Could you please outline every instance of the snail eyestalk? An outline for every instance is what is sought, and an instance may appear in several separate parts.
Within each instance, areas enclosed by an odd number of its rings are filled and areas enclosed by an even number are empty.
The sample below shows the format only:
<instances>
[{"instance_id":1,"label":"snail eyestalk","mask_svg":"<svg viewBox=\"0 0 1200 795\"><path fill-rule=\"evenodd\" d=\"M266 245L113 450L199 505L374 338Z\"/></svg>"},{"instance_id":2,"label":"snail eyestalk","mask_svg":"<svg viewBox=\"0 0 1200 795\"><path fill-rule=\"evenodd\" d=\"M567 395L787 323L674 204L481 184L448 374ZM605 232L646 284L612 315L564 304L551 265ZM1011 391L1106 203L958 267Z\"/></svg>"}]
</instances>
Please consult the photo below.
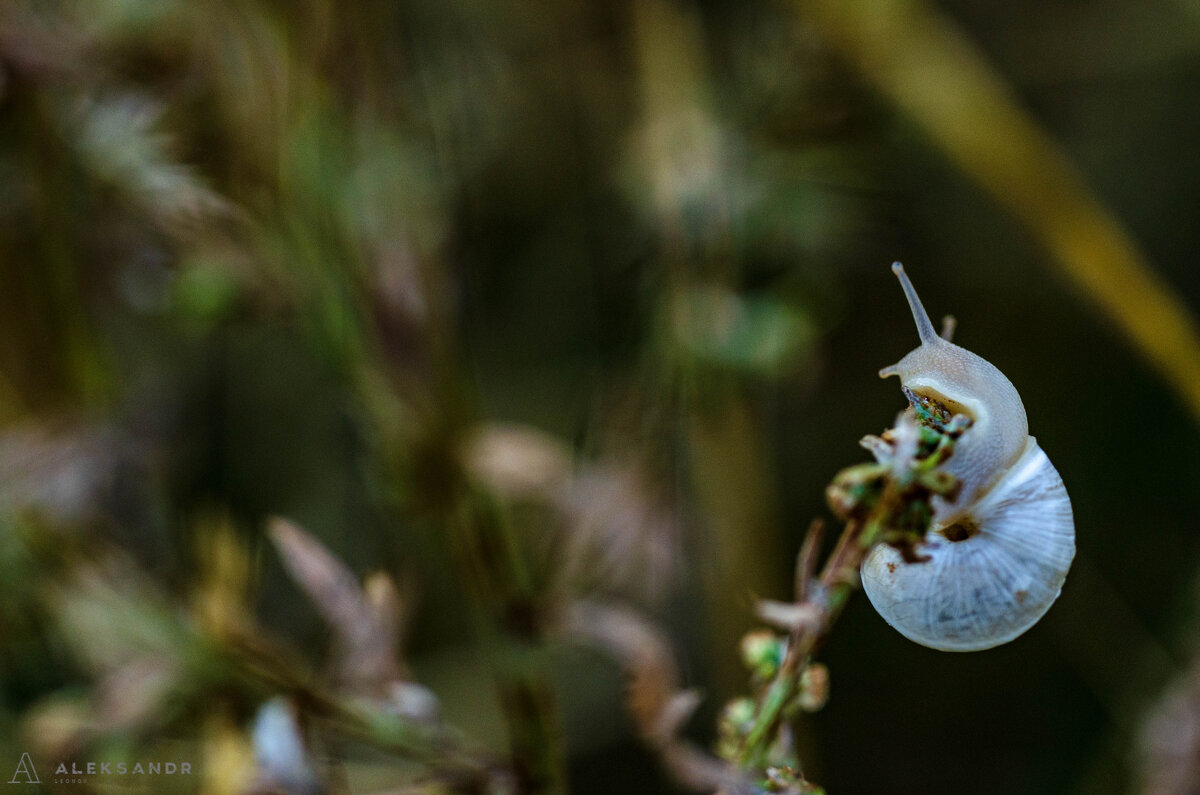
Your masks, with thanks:
<instances>
[{"instance_id":1,"label":"snail eyestalk","mask_svg":"<svg viewBox=\"0 0 1200 795\"><path fill-rule=\"evenodd\" d=\"M892 266L892 270L899 280L909 304L922 344L934 344L943 340L935 330L931 321L901 263L896 261Z\"/></svg>"}]
</instances>

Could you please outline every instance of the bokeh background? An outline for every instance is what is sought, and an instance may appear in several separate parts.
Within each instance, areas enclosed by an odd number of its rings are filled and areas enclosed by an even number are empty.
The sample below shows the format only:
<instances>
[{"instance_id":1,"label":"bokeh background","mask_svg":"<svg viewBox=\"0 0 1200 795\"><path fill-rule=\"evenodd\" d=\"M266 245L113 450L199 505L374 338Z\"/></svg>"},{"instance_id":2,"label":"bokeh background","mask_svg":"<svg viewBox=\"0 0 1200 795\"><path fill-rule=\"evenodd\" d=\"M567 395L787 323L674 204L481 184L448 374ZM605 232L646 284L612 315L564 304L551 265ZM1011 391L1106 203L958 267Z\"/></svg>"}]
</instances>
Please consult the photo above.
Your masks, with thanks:
<instances>
[{"instance_id":1,"label":"bokeh background","mask_svg":"<svg viewBox=\"0 0 1200 795\"><path fill-rule=\"evenodd\" d=\"M579 605L616 611L671 651L680 685L704 696L684 735L710 746L720 705L749 688L736 651L758 597L788 599L794 554L832 476L867 457L856 440L888 427L904 404L896 383L875 376L917 343L912 322L888 264L902 259L932 315L955 314L958 342L995 363L1020 389L1035 433L1073 496L1080 552L1059 603L1030 633L996 651L952 656L907 643L857 595L819 655L832 674L830 703L796 727L806 775L832 792L1196 792L1200 782L1200 673L1196 672L1200 368L1194 316L1200 309L1200 5L1193 1L983 0L419 2L303 0L3 0L0 20L0 775L28 751L43 771L59 759L188 759L194 777L136 784L154 791L404 791L425 768L397 729L353 729L313 691L363 695L385 681L417 682L397 714L427 720L426 695L477 746L561 769L572 793L684 792L641 740L643 715L626 711L621 655L564 630ZM300 721L308 758L268 752L271 718ZM96 778L47 791L112 791ZM361 672L365 635L385 641Z\"/></svg>"}]
</instances>

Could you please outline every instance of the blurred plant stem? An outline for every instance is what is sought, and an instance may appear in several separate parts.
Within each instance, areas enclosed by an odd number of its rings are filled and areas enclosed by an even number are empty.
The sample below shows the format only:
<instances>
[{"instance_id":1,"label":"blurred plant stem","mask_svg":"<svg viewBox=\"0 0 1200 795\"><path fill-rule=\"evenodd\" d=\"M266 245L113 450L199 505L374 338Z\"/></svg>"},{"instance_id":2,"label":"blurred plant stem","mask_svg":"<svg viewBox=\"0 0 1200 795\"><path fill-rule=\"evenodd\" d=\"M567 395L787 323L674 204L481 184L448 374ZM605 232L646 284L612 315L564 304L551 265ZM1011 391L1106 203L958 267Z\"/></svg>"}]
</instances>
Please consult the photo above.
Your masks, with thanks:
<instances>
[{"instance_id":1,"label":"blurred plant stem","mask_svg":"<svg viewBox=\"0 0 1200 795\"><path fill-rule=\"evenodd\" d=\"M781 542L776 513L777 502L761 425L738 380L709 367L688 347L707 333L726 344L731 333L721 325L717 303L705 297L735 295L739 273L730 230L730 199L724 188L729 182L723 133L710 92L709 61L700 17L693 8L659 0L648 0L632 7L640 105L640 161L644 164L646 192L660 237L658 254L663 270L662 299L668 331L665 361L654 364L670 375L664 389L678 402L687 457L686 472L699 501L707 538L701 570L717 689L732 693L741 686L742 672L725 653L748 628L743 601L729 595L774 592L783 583L783 569L772 565Z\"/></svg>"},{"instance_id":2,"label":"blurred plant stem","mask_svg":"<svg viewBox=\"0 0 1200 795\"><path fill-rule=\"evenodd\" d=\"M15 92L10 101L20 110L22 142L28 155L32 178L29 211L31 228L8 229L0 237L0 254L13 263L6 266L4 295L0 300L0 326L5 340L0 344L0 360L5 371L0 377L0 419L9 419L36 407L70 405L78 401L103 398L108 375L100 341L87 316L81 273L83 269L72 226L73 218L63 208L63 197L71 194L76 176L69 148L62 143L54 128L54 104L31 91ZM32 251L40 267L22 267ZM23 351L21 346L35 345L33 353Z\"/></svg>"},{"instance_id":3,"label":"blurred plant stem","mask_svg":"<svg viewBox=\"0 0 1200 795\"><path fill-rule=\"evenodd\" d=\"M511 760L520 793L560 792L563 785L563 765L554 694L541 667L543 648L539 597L504 510L463 471L459 448L478 420L458 331L461 320L455 271L435 244L427 253L414 251L401 276L389 283L387 246L376 249L358 243L358 229L328 223L339 214L338 197L308 186L306 169L314 162L333 170L344 166L346 140L381 138L379 119L358 119L361 129L349 127L313 76L298 68L292 80L312 108L322 109L295 121L295 215L281 219L281 273L299 288L314 335L347 375L365 406L368 426L377 438L379 466L399 497L392 507L405 518L418 518L440 531L460 583L474 605L473 626L482 655L492 666L507 727ZM456 170L456 138L435 125L429 142L449 183ZM387 219L412 236L409 217ZM407 247L409 236L390 229Z\"/></svg>"},{"instance_id":4,"label":"blurred plant stem","mask_svg":"<svg viewBox=\"0 0 1200 795\"><path fill-rule=\"evenodd\" d=\"M509 525L485 495L470 490L463 500L454 520L452 544L461 579L472 592L479 617L481 639L495 668L500 700L508 727L511 756L518 787L524 793L564 793L563 752L558 724L556 699L544 668L542 611Z\"/></svg>"},{"instance_id":5,"label":"blurred plant stem","mask_svg":"<svg viewBox=\"0 0 1200 795\"><path fill-rule=\"evenodd\" d=\"M458 576L473 604L473 624L482 655L492 666L508 734L510 758L519 793L563 793L565 776L555 694L544 669L544 607L507 515L489 494L474 485L455 456L470 422L459 393L458 368L453 364L451 334L443 335L431 360L437 398L419 397L410 403L390 388L386 365L361 361L357 381L378 429L384 433L382 455L390 476L401 483L415 478L421 485L414 496L417 502L401 508L430 516L446 531L445 538ZM441 416L424 416L434 410Z\"/></svg>"},{"instance_id":6,"label":"blurred plant stem","mask_svg":"<svg viewBox=\"0 0 1200 795\"><path fill-rule=\"evenodd\" d=\"M1040 239L1064 272L1156 368L1200 423L1200 335L1195 318L1167 283L1158 276L1116 218L1095 197L1059 146L1025 113L1010 88L960 29L931 5L921 0L797 0L797 5L810 16L836 47L921 127L956 164L979 183Z\"/></svg>"},{"instance_id":7,"label":"blurred plant stem","mask_svg":"<svg viewBox=\"0 0 1200 795\"><path fill-rule=\"evenodd\" d=\"M688 425L688 444L691 451L689 472L712 538L706 551L703 584L710 597L712 647L726 649L734 647L748 628L745 601L735 597L750 593L771 593L786 585L786 570L778 565L777 551L781 545L772 508L775 503L770 474L766 467L760 430L745 401L730 393L720 405L709 410L693 407ZM728 655L713 655L727 664L718 667L718 685L734 693L743 679L743 672Z\"/></svg>"}]
</instances>

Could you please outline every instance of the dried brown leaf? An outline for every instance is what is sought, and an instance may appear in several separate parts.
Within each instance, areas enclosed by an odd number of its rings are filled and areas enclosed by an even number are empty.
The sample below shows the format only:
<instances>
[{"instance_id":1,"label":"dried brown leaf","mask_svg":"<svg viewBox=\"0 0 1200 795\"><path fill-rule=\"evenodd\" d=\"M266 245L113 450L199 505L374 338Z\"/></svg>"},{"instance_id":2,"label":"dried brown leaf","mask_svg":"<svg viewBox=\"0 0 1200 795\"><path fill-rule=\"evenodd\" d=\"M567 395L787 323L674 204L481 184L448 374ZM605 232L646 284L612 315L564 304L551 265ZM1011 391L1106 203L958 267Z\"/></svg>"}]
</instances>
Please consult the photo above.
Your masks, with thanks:
<instances>
[{"instance_id":1,"label":"dried brown leaf","mask_svg":"<svg viewBox=\"0 0 1200 795\"><path fill-rule=\"evenodd\" d=\"M130 442L111 428L82 425L57 425L25 423L0 432L0 510L32 510L57 523L73 524L94 519L101 513L104 496L113 489L118 468L130 457Z\"/></svg>"},{"instance_id":2,"label":"dried brown leaf","mask_svg":"<svg viewBox=\"0 0 1200 795\"><path fill-rule=\"evenodd\" d=\"M124 731L135 731L159 720L163 704L177 685L182 670L179 661L163 656L147 656L131 662L102 679L95 692L93 711L96 721L107 730Z\"/></svg>"},{"instance_id":3,"label":"dried brown leaf","mask_svg":"<svg viewBox=\"0 0 1200 795\"><path fill-rule=\"evenodd\" d=\"M1144 718L1137 737L1136 791L1145 795L1182 795L1200 790L1200 666L1193 664L1192 669L1174 680Z\"/></svg>"},{"instance_id":4,"label":"dried brown leaf","mask_svg":"<svg viewBox=\"0 0 1200 795\"><path fill-rule=\"evenodd\" d=\"M384 573L375 574L368 581L368 590L364 592L351 570L315 538L286 520L275 518L269 524L268 533L279 553L285 567L335 633L335 668L340 681L354 692L382 694L387 684L401 678L402 668L397 658L398 628L400 617L399 599L395 587Z\"/></svg>"},{"instance_id":5,"label":"dried brown leaf","mask_svg":"<svg viewBox=\"0 0 1200 795\"><path fill-rule=\"evenodd\" d=\"M563 489L571 474L572 458L568 448L551 435L527 426L496 424L483 424L468 440L463 450L463 457L467 470L478 481L504 498L552 498Z\"/></svg>"},{"instance_id":6,"label":"dried brown leaf","mask_svg":"<svg viewBox=\"0 0 1200 795\"><path fill-rule=\"evenodd\" d=\"M755 611L757 616L767 623L778 628L794 632L799 631L815 632L820 628L822 613L821 609L810 603L788 603L769 600L758 600Z\"/></svg>"},{"instance_id":7,"label":"dried brown leaf","mask_svg":"<svg viewBox=\"0 0 1200 795\"><path fill-rule=\"evenodd\" d=\"M634 466L596 465L578 474L556 500L568 523L557 576L561 589L568 593L578 593L593 589L618 589L653 598L665 595L679 569L681 557L679 521L669 507L655 498L645 478Z\"/></svg>"},{"instance_id":8,"label":"dried brown leaf","mask_svg":"<svg viewBox=\"0 0 1200 795\"><path fill-rule=\"evenodd\" d=\"M597 463L575 468L569 447L554 437L536 429L516 425L484 424L471 436L462 453L466 468L475 480L506 500L532 500L557 511L563 524L562 543L555 548L554 575L559 593L576 594L599 589L630 590L653 597L663 595L680 565L679 525L672 511L654 496L647 479L637 466Z\"/></svg>"},{"instance_id":9,"label":"dried brown leaf","mask_svg":"<svg viewBox=\"0 0 1200 795\"><path fill-rule=\"evenodd\" d=\"M660 631L644 617L630 609L590 602L579 602L572 606L565 619L565 628L573 635L583 638L613 655L629 677L627 704L639 733L649 744L661 743L660 729L663 724L663 717L679 690L679 674L670 645Z\"/></svg>"},{"instance_id":10,"label":"dried brown leaf","mask_svg":"<svg viewBox=\"0 0 1200 795\"><path fill-rule=\"evenodd\" d=\"M573 604L563 617L563 631L604 650L617 660L628 677L627 706L639 734L644 742L659 753L665 767L682 783L696 790L711 792L718 790L734 795L752 792L750 785L724 762L679 738L678 734L699 703L697 692L680 690L678 669L669 643L660 630L644 616L630 609L616 605L581 601Z\"/></svg>"}]
</instances>

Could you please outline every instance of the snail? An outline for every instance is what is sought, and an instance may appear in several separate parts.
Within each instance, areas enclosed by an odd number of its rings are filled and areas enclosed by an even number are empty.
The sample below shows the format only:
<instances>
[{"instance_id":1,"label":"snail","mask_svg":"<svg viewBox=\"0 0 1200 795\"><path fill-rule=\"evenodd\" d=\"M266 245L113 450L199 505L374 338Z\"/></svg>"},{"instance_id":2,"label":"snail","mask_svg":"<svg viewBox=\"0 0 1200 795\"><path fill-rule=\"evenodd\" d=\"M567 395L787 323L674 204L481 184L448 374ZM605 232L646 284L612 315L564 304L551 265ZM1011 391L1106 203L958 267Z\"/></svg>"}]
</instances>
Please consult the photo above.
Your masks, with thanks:
<instances>
[{"instance_id":1,"label":"snail","mask_svg":"<svg viewBox=\"0 0 1200 795\"><path fill-rule=\"evenodd\" d=\"M880 615L904 636L922 645L944 651L976 651L1011 642L1035 624L1058 597L1074 555L1074 523L1070 501L1061 477L1028 429L1026 413L1016 389L998 369L982 358L938 336L900 262L891 268L899 278L917 326L921 344L894 365L880 371L881 378L897 375L910 400L967 416L972 421L942 468L958 479L961 488L953 499L932 498L933 521L919 548L923 561L907 562L894 547L881 543L870 552L861 569L864 590Z\"/></svg>"}]
</instances>

